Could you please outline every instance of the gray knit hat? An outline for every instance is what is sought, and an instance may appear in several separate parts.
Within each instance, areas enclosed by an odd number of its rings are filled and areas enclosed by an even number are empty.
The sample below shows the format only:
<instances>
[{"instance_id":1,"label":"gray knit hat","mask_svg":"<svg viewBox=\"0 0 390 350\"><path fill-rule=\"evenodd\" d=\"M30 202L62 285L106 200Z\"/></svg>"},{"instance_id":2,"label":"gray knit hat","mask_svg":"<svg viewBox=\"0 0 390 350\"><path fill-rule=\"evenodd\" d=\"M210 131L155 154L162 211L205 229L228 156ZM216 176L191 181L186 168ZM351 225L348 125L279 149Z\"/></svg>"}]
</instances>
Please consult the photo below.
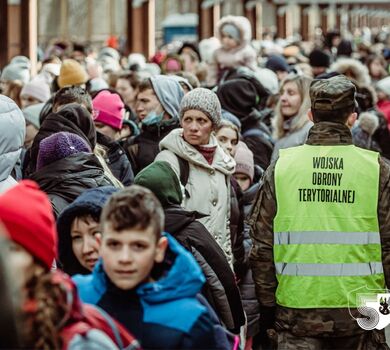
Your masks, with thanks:
<instances>
[{"instance_id":1,"label":"gray knit hat","mask_svg":"<svg viewBox=\"0 0 390 350\"><path fill-rule=\"evenodd\" d=\"M182 119L185 112L192 109L201 111L211 120L214 126L218 126L220 122L221 118L221 105L217 96L213 91L203 88L195 88L195 89L187 93L184 97L181 102L180 109L180 120Z\"/></svg>"}]
</instances>

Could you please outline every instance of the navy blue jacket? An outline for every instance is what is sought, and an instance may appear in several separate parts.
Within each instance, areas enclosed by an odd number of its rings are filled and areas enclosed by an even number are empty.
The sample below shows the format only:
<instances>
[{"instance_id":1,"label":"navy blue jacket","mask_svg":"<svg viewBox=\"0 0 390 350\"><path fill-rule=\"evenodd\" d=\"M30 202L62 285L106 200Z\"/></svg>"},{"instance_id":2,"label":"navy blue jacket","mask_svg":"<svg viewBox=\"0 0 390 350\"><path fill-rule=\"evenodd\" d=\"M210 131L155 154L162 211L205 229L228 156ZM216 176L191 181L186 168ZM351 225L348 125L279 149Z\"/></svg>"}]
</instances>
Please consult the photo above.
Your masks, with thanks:
<instances>
[{"instance_id":1,"label":"navy blue jacket","mask_svg":"<svg viewBox=\"0 0 390 350\"><path fill-rule=\"evenodd\" d=\"M155 282L139 285L136 289L129 291L121 290L114 286L104 271L101 260L98 262L92 274L87 276L77 275L73 277L78 289L80 297L83 302L100 306L126 327L140 342L144 349L216 349L214 330L212 322L206 308L197 301L196 294L200 292L205 279L199 267L191 254L184 249L173 237L167 234L169 245L164 262L158 267L162 269L162 277Z\"/></svg>"}]
</instances>

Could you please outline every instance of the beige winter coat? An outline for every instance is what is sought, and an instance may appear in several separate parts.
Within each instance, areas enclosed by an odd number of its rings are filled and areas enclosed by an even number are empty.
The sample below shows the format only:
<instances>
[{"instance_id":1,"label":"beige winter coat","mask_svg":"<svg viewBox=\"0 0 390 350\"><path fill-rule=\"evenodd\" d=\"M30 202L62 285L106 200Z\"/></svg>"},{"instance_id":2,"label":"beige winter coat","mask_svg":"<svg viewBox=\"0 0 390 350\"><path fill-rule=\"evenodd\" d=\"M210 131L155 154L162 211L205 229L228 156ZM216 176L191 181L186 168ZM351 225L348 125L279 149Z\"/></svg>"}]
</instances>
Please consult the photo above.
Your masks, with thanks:
<instances>
[{"instance_id":1,"label":"beige winter coat","mask_svg":"<svg viewBox=\"0 0 390 350\"><path fill-rule=\"evenodd\" d=\"M185 187L189 194L189 198L184 198L182 205L186 210L199 212L208 216L199 220L207 228L214 238L224 251L229 262L232 266L232 253L229 224L230 214L230 176L234 173L235 163L233 158L226 154L218 144L216 138L211 134L210 145L217 145L212 165L209 165L203 155L197 150L183 139L182 135L183 129L175 129L160 142L160 147L161 151L156 157L155 161L165 161L169 163L180 180L180 170L177 155L189 162L189 176L187 184Z\"/></svg>"}]
</instances>

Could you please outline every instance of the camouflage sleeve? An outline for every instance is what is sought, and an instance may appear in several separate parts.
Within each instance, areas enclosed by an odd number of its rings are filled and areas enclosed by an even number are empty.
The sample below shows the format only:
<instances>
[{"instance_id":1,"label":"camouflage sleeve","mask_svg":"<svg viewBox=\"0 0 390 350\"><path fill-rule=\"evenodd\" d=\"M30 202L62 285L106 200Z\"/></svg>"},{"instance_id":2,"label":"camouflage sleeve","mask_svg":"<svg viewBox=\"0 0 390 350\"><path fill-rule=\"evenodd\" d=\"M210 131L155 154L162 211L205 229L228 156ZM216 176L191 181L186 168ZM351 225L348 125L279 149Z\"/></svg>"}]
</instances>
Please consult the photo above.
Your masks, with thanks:
<instances>
[{"instance_id":1,"label":"camouflage sleeve","mask_svg":"<svg viewBox=\"0 0 390 350\"><path fill-rule=\"evenodd\" d=\"M378 202L378 217L381 240L382 252L382 261L384 272L386 285L389 290L390 286L390 166L388 162L380 158L380 192Z\"/></svg>"},{"instance_id":2,"label":"camouflage sleeve","mask_svg":"<svg viewBox=\"0 0 390 350\"><path fill-rule=\"evenodd\" d=\"M256 294L261 306L270 307L275 306L275 293L277 285L273 255L273 220L276 214L276 204L274 184L274 164L271 164L265 173L263 178L263 182L256 197L249 221L250 229L250 233L253 244L250 254L249 260L252 270L253 279L255 283Z\"/></svg>"}]
</instances>

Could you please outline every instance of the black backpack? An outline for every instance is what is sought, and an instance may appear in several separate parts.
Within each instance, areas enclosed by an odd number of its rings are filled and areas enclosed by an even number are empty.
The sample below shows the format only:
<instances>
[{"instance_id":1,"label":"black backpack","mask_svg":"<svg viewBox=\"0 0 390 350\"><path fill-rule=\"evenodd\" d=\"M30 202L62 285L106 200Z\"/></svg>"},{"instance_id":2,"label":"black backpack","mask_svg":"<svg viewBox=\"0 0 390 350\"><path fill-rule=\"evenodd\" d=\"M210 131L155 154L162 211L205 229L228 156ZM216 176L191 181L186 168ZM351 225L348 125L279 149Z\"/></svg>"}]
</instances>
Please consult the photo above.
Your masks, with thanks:
<instances>
[{"instance_id":1,"label":"black backpack","mask_svg":"<svg viewBox=\"0 0 390 350\"><path fill-rule=\"evenodd\" d=\"M190 194L189 193L185 187L188 181L190 168L189 170L189 165L188 161L181 157L177 155L176 156L178 160L178 161L180 173L180 182L182 186L183 186L185 190L185 194L187 198L190 198Z\"/></svg>"}]
</instances>

